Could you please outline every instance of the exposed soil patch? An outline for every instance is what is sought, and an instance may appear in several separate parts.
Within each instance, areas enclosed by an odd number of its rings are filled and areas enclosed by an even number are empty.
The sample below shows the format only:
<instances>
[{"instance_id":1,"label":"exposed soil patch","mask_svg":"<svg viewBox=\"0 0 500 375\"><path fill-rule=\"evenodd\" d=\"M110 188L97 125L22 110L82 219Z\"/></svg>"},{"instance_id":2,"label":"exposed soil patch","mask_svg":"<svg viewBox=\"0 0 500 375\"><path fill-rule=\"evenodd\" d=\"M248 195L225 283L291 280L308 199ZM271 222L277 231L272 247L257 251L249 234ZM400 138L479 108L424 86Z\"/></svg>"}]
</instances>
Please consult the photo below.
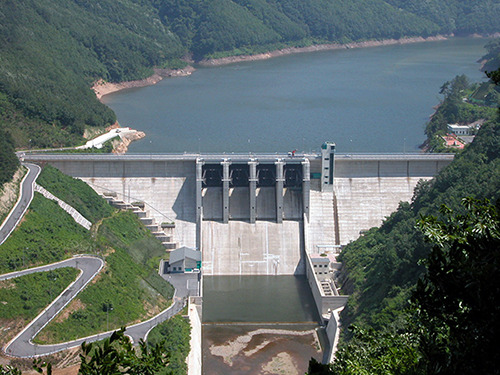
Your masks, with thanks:
<instances>
[{"instance_id":1,"label":"exposed soil patch","mask_svg":"<svg viewBox=\"0 0 500 375\"><path fill-rule=\"evenodd\" d=\"M177 77L190 75L196 70L191 66L187 66L182 69L154 69L154 74L146 79L140 80L117 83L112 83L101 80L97 81L92 87L92 89L95 93L98 99L100 99L105 95L125 89L143 87L153 85L168 77Z\"/></svg>"},{"instance_id":2,"label":"exposed soil patch","mask_svg":"<svg viewBox=\"0 0 500 375\"><path fill-rule=\"evenodd\" d=\"M413 43L429 41L434 41L447 39L447 36L435 36L426 38L419 37L396 39L391 39L376 41L378 40L343 44L336 43L316 45L305 47L291 47L259 54L253 55L232 56L216 59L212 59L202 60L199 64L202 66L220 66L245 61L252 61L263 60L276 57L292 54L341 49L363 48L388 45Z\"/></svg>"},{"instance_id":3,"label":"exposed soil patch","mask_svg":"<svg viewBox=\"0 0 500 375\"><path fill-rule=\"evenodd\" d=\"M0 346L3 347L22 330L27 323L24 318L17 318L15 319L0 319Z\"/></svg>"},{"instance_id":4,"label":"exposed soil patch","mask_svg":"<svg viewBox=\"0 0 500 375\"><path fill-rule=\"evenodd\" d=\"M16 283L12 280L3 280L5 281L0 281L0 289L15 289L16 287Z\"/></svg>"},{"instance_id":5,"label":"exposed soil patch","mask_svg":"<svg viewBox=\"0 0 500 375\"><path fill-rule=\"evenodd\" d=\"M67 306L54 320L54 322L59 323L63 322L69 318L70 314L76 311L84 309L87 306L77 298L76 298L70 302Z\"/></svg>"},{"instance_id":6,"label":"exposed soil patch","mask_svg":"<svg viewBox=\"0 0 500 375\"><path fill-rule=\"evenodd\" d=\"M8 215L8 214L12 209L17 201L19 194L20 182L26 173L26 169L23 167L19 167L15 174L12 181L8 183L4 184L3 189L0 189L0 224Z\"/></svg>"},{"instance_id":7,"label":"exposed soil patch","mask_svg":"<svg viewBox=\"0 0 500 375\"><path fill-rule=\"evenodd\" d=\"M262 374L293 375L299 375L299 370L294 363L293 358L289 354L285 352L281 352L274 357L267 363L262 367Z\"/></svg>"},{"instance_id":8,"label":"exposed soil patch","mask_svg":"<svg viewBox=\"0 0 500 375\"><path fill-rule=\"evenodd\" d=\"M297 331L278 329L258 329L239 336L220 345L212 345L208 348L213 356L221 357L226 365L233 367L236 361L240 361L244 357L257 357L266 352L270 353L276 350L279 341L293 337L302 336L305 338L309 337L311 344L315 343L315 330ZM280 373L278 372L270 372L272 368L278 368L277 362L282 364L283 369L283 362L287 360L286 368L292 370L286 374L297 372L296 365L288 358L292 358L287 352L280 352L277 356L273 356L270 361L266 363L268 373Z\"/></svg>"}]
</instances>

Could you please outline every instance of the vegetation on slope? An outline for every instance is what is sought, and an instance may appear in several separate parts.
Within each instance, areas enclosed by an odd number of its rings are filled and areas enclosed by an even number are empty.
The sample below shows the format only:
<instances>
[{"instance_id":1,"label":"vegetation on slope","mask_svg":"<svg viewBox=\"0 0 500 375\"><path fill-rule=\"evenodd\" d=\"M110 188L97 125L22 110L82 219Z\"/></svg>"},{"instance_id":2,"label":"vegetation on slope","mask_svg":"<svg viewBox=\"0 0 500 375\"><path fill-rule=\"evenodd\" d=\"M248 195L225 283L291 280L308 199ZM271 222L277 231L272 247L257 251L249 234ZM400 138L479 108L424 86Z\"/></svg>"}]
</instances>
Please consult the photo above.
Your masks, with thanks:
<instances>
[{"instance_id":1,"label":"vegetation on slope","mask_svg":"<svg viewBox=\"0 0 500 375\"><path fill-rule=\"evenodd\" d=\"M471 83L465 75L461 75L454 78L451 82L447 82L442 85L440 92L444 97L426 127L425 132L427 136L426 147L428 152L453 152L458 150L454 149L446 148L441 137L448 133L447 124L460 124L464 125L472 123L479 120L493 120L497 115L496 109L500 102L500 88L491 82L477 83Z\"/></svg>"},{"instance_id":2,"label":"vegetation on slope","mask_svg":"<svg viewBox=\"0 0 500 375\"><path fill-rule=\"evenodd\" d=\"M345 292L352 295L343 314L344 324L367 325L378 329L389 324L397 324L397 318L406 304L413 288L425 269L419 262L429 253L430 245L426 244L422 233L414 228L420 215L438 214L438 208L443 204L460 211L462 197L471 196L479 199L486 198L496 201L500 196L500 123L495 120L484 124L473 143L457 156L451 165L444 169L433 181L419 183L411 204L401 203L397 211L385 220L380 228L373 228L358 240L348 245L343 251L341 257L344 267L343 287Z\"/></svg>"},{"instance_id":3,"label":"vegetation on slope","mask_svg":"<svg viewBox=\"0 0 500 375\"><path fill-rule=\"evenodd\" d=\"M6 182L11 181L13 176L19 165L19 162L15 154L14 143L10 134L4 130L0 129L0 190Z\"/></svg>"},{"instance_id":4,"label":"vegetation on slope","mask_svg":"<svg viewBox=\"0 0 500 375\"><path fill-rule=\"evenodd\" d=\"M162 323L151 330L148 336L148 345L153 347L157 345L161 345L163 351L169 353L169 365L158 372L157 375L183 375L187 374L187 367L186 358L190 350L190 332L191 328L189 320L179 315L177 315L172 318Z\"/></svg>"},{"instance_id":5,"label":"vegetation on slope","mask_svg":"<svg viewBox=\"0 0 500 375\"><path fill-rule=\"evenodd\" d=\"M112 213L100 206L108 204L91 189L80 181L64 176L54 167L42 172L47 188L59 189L64 185L67 191L60 194L76 195L73 200L82 211L89 213L98 224L89 232L79 225L55 203L36 193L25 219L4 244L0 245L0 272L3 273L41 264L51 263L79 253L102 255L106 261L105 269L94 282L78 295L65 312L44 330L40 340L53 340L57 341L82 337L94 333L122 326L134 321L138 321L169 306L173 293L173 288L157 274L158 261L165 253L163 246L140 222L131 212L125 211Z\"/></svg>"},{"instance_id":6,"label":"vegetation on slope","mask_svg":"<svg viewBox=\"0 0 500 375\"><path fill-rule=\"evenodd\" d=\"M485 47L488 53L480 59L484 62L483 71L490 72L495 71L500 68L500 37L489 42Z\"/></svg>"},{"instance_id":7,"label":"vegetation on slope","mask_svg":"<svg viewBox=\"0 0 500 375\"><path fill-rule=\"evenodd\" d=\"M95 283L91 284L77 296L77 302L72 305L81 307L61 314L64 318L57 318L46 327L37 338L38 342L46 343L61 342L67 341L112 329L116 329L127 323L141 320L168 307L173 296L173 288L157 274L158 262L152 262L165 252L164 249L140 223L132 213L126 211L117 213L110 218L104 219L97 235L100 249L105 250L106 267ZM146 253L143 257L143 261L138 261L134 255L142 252Z\"/></svg>"},{"instance_id":8,"label":"vegetation on slope","mask_svg":"<svg viewBox=\"0 0 500 375\"><path fill-rule=\"evenodd\" d=\"M28 322L39 314L41 310L51 303L70 283L76 279L79 271L73 268L62 268L51 271L43 272L32 274L9 280L0 281L0 313L1 321L5 322L10 319L21 318Z\"/></svg>"},{"instance_id":9,"label":"vegetation on slope","mask_svg":"<svg viewBox=\"0 0 500 375\"><path fill-rule=\"evenodd\" d=\"M67 258L73 254L84 253L93 253L94 245L87 230L75 222L72 217L60 208L56 202L46 199L40 194L35 192L34 198L23 221L4 243L0 247L0 273L5 273L33 266L51 263Z\"/></svg>"},{"instance_id":10,"label":"vegetation on slope","mask_svg":"<svg viewBox=\"0 0 500 375\"><path fill-rule=\"evenodd\" d=\"M342 374L384 374L388 373L413 374L498 373L498 364L495 350L500 327L497 321L500 288L498 284L500 232L500 115L483 125L473 143L457 156L451 165L446 168L432 181L418 183L411 204L402 203L396 212L386 219L380 228L373 228L361 238L347 246L341 253L343 290L352 295L342 313L343 327L354 325L354 332L343 332L344 343L333 366L324 367L312 361L309 373ZM474 199L489 199L496 203L496 207Z\"/></svg>"},{"instance_id":11,"label":"vegetation on slope","mask_svg":"<svg viewBox=\"0 0 500 375\"><path fill-rule=\"evenodd\" d=\"M364 374L399 374L403 375L456 374L499 374L498 339L500 328L498 317L500 310L500 281L497 276L500 269L500 205L490 205L488 200L480 201L464 197L461 215L445 206L440 209L441 219L431 216L424 217L418 221L418 228L433 245L430 254L424 262L428 272L418 282L411 298L411 305L402 316L404 320L397 329L383 328L376 330L354 328L355 334L353 340L336 353L336 361L331 365L323 366L311 360L308 375L319 374L351 375Z\"/></svg>"},{"instance_id":12,"label":"vegetation on slope","mask_svg":"<svg viewBox=\"0 0 500 375\"><path fill-rule=\"evenodd\" d=\"M48 165L43 168L41 173L37 179L37 183L45 188L57 197L73 207L92 223L96 223L103 218L111 215L113 209L107 202L97 195L93 189L83 181L71 177L62 173L52 166Z\"/></svg>"}]
</instances>

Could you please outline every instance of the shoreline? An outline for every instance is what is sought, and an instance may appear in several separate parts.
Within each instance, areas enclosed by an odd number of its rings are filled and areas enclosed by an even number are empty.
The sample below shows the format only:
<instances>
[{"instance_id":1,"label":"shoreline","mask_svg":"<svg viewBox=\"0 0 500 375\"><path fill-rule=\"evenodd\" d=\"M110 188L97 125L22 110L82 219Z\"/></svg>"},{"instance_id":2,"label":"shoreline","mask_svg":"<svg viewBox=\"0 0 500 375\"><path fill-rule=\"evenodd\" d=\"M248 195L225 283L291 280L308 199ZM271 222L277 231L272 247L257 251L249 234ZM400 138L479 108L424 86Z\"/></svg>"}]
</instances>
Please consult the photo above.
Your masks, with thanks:
<instances>
[{"instance_id":1,"label":"shoreline","mask_svg":"<svg viewBox=\"0 0 500 375\"><path fill-rule=\"evenodd\" d=\"M272 58L294 54L333 50L345 49L366 48L393 45L399 45L415 43L430 42L446 40L455 36L453 35L438 35L430 37L412 37L397 39L371 40L371 41L356 42L344 44L337 43L321 44L305 47L289 47L264 53L253 55L230 56L221 58L201 60L197 65L204 67L208 67L221 66L239 62L264 60Z\"/></svg>"},{"instance_id":2,"label":"shoreline","mask_svg":"<svg viewBox=\"0 0 500 375\"><path fill-rule=\"evenodd\" d=\"M156 84L165 78L190 76L196 69L190 65L189 65L182 69L154 69L154 74L147 78L140 80L128 81L116 83L106 82L102 79L94 83L94 84L91 88L94 92L97 98L102 102L102 97L106 95L126 89L133 88L137 88L149 86Z\"/></svg>"},{"instance_id":3,"label":"shoreline","mask_svg":"<svg viewBox=\"0 0 500 375\"><path fill-rule=\"evenodd\" d=\"M306 47L288 47L281 49L253 55L230 56L214 59L205 59L193 64L202 67L215 67L248 61L257 61L295 54L344 49L366 48L395 45L442 41L457 37L453 34L447 35L438 35L427 37L406 37L398 39L393 39L373 40L343 44L339 43L318 44ZM165 78L182 77L189 76L197 70L193 65L188 65L182 69L154 69L154 74L146 79L114 83L106 82L102 79L94 83L91 88L101 102L103 96L120 91L125 89L151 86L156 84ZM500 32L488 35L471 34L463 38L491 38L500 37Z\"/></svg>"},{"instance_id":4,"label":"shoreline","mask_svg":"<svg viewBox=\"0 0 500 375\"><path fill-rule=\"evenodd\" d=\"M231 56L215 59L210 59L202 60L195 64L204 67L213 67L220 66L247 61L256 61L294 54L333 50L343 49L366 48L393 45L440 41L454 37L453 33L452 35L439 35L428 37L416 37L396 39L390 39L356 42L345 44L335 43L321 44L305 47L289 47L260 54L250 55ZM140 80L128 81L116 83L106 82L102 79L94 83L91 88L101 102L103 96L117 92L126 89L144 87L154 85L166 78L190 76L196 70L191 64L182 69L154 69L154 74L147 78Z\"/></svg>"}]
</instances>

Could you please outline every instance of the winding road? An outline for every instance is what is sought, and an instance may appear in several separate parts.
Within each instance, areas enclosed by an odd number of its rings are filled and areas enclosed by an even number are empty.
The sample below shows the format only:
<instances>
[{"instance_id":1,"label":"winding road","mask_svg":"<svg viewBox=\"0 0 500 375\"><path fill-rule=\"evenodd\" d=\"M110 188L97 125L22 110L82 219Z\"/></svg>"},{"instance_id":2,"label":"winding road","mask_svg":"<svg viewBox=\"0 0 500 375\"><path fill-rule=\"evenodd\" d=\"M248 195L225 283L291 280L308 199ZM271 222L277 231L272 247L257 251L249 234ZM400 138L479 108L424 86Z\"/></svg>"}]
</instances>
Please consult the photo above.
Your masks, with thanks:
<instances>
[{"instance_id":1,"label":"winding road","mask_svg":"<svg viewBox=\"0 0 500 375\"><path fill-rule=\"evenodd\" d=\"M48 271L65 267L74 267L81 271L77 279L72 283L49 305L15 337L5 346L4 351L7 355L18 357L34 357L46 355L78 346L83 342L91 342L101 340L111 335L113 330L67 342L50 345L41 345L33 343L32 339L97 275L104 265L104 261L98 257L88 256L77 256L60 262L2 275L0 275L0 281L23 276L32 273ZM169 281L175 288L174 303L167 309L146 321L127 327L125 333L135 343L142 339L146 339L150 330L160 323L171 318L182 310L190 293L188 285L190 280L194 279L196 274L179 274L170 276Z\"/></svg>"},{"instance_id":2,"label":"winding road","mask_svg":"<svg viewBox=\"0 0 500 375\"><path fill-rule=\"evenodd\" d=\"M33 198L34 192L34 183L39 174L41 169L38 165L27 163L22 164L29 169L21 183L20 196L16 204L0 227L0 245L6 240L21 220Z\"/></svg>"},{"instance_id":3,"label":"winding road","mask_svg":"<svg viewBox=\"0 0 500 375\"><path fill-rule=\"evenodd\" d=\"M6 355L17 357L36 357L50 354L78 346L83 342L91 342L101 340L111 335L113 330L68 342L50 345L39 345L32 342L32 340L72 299L76 297L104 266L104 260L95 256L79 255L66 260L51 264L0 275L0 281L20 277L32 273L43 272L65 267L72 267L81 270L78 278L72 283L49 305L3 348ZM149 320L127 327L125 333L135 343L142 339L146 339L150 330L160 323L170 318L182 310L190 293L190 280L197 280L199 274L178 274L168 276L168 280L175 288L173 303L170 307ZM34 191L34 183L41 170L38 165L24 164L28 168L28 172L22 181L20 198L0 229L0 245L7 239L23 217L33 197Z\"/></svg>"}]
</instances>

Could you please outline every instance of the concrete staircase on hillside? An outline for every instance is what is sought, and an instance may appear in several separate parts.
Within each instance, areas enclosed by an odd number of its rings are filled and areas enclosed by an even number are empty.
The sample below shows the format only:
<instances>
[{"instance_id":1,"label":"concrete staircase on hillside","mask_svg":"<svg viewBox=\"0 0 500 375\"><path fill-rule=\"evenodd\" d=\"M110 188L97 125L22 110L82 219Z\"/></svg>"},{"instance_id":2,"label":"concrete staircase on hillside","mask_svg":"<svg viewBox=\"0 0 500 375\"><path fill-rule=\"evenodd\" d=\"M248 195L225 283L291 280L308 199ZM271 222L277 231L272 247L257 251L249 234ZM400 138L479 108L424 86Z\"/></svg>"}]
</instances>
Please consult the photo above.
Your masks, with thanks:
<instances>
[{"instance_id":1,"label":"concrete staircase on hillside","mask_svg":"<svg viewBox=\"0 0 500 375\"><path fill-rule=\"evenodd\" d=\"M151 233L160 241L167 251L170 251L179 247L177 242L173 241L173 231L175 227L175 224L169 223L157 225L154 218L150 217L148 212L145 208L145 204L141 202L128 203L121 201L116 198L116 193L104 193L103 196L112 206L121 210L131 210Z\"/></svg>"}]
</instances>

